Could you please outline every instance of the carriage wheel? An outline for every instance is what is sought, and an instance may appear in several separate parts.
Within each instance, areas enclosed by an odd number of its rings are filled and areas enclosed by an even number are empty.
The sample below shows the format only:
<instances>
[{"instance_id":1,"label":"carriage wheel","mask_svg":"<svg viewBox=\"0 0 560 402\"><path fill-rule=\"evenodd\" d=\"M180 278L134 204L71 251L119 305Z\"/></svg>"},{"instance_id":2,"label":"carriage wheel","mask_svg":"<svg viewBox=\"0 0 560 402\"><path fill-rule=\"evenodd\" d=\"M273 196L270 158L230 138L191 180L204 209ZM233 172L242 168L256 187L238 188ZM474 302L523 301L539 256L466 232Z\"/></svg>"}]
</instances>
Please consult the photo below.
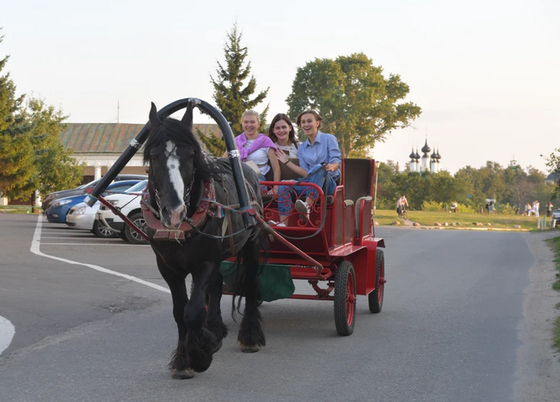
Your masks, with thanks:
<instances>
[{"instance_id":1,"label":"carriage wheel","mask_svg":"<svg viewBox=\"0 0 560 402\"><path fill-rule=\"evenodd\" d=\"M375 285L375 290L368 295L368 299L369 309L371 313L377 313L381 312L383 303L384 293L385 277L385 273L384 254L382 250L376 249L376 262Z\"/></svg>"},{"instance_id":2,"label":"carriage wheel","mask_svg":"<svg viewBox=\"0 0 560 402\"><path fill-rule=\"evenodd\" d=\"M127 225L125 225L124 232L124 236L127 241L133 244L142 244L147 243L146 240L135 231ZM128 218L140 229L145 232L146 230L146 223L142 213L136 213Z\"/></svg>"},{"instance_id":3,"label":"carriage wheel","mask_svg":"<svg viewBox=\"0 0 560 402\"><path fill-rule=\"evenodd\" d=\"M357 301L356 292L355 272L352 263L348 261L342 261L336 270L334 294L334 305L335 325L338 334L343 336L352 335L355 323L356 301Z\"/></svg>"}]
</instances>

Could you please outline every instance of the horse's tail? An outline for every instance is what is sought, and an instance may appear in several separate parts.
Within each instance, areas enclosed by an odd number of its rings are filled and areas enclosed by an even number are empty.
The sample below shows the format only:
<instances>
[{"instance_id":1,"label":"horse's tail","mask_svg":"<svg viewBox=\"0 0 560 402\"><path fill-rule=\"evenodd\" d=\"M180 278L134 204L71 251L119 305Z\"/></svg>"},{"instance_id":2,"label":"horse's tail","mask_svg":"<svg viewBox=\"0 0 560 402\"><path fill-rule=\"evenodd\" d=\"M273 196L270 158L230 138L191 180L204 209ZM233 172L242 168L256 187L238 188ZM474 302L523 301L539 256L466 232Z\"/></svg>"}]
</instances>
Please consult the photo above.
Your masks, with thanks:
<instances>
[{"instance_id":1,"label":"horse's tail","mask_svg":"<svg viewBox=\"0 0 560 402\"><path fill-rule=\"evenodd\" d=\"M235 321L236 313L242 313L241 308L241 299L251 295L258 298L259 293L258 290L259 276L268 261L268 257L269 243L267 233L259 223L255 228L249 239L237 255L233 268L235 273L235 280L231 282L232 289L228 289L233 293L232 304L232 316Z\"/></svg>"}]
</instances>

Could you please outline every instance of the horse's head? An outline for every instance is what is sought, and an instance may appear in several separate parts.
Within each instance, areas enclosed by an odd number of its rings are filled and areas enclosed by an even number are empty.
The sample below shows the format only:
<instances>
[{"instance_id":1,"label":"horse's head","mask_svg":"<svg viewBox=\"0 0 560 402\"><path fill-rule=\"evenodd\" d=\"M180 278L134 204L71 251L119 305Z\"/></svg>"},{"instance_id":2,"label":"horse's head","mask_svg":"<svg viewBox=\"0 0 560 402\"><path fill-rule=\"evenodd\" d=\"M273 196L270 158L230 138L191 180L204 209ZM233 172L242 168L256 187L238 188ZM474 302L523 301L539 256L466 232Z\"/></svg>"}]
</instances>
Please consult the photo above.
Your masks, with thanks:
<instances>
[{"instance_id":1,"label":"horse's head","mask_svg":"<svg viewBox=\"0 0 560 402\"><path fill-rule=\"evenodd\" d=\"M152 103L149 120L151 125L150 134L144 150L144 163L149 163L149 189L152 202L160 212L160 218L163 225L170 229L177 229L185 218L187 214L190 201L190 193L195 176L197 157L201 153L200 146L192 133L192 104L188 106L185 115L181 121L171 118L159 119L155 105Z\"/></svg>"}]
</instances>

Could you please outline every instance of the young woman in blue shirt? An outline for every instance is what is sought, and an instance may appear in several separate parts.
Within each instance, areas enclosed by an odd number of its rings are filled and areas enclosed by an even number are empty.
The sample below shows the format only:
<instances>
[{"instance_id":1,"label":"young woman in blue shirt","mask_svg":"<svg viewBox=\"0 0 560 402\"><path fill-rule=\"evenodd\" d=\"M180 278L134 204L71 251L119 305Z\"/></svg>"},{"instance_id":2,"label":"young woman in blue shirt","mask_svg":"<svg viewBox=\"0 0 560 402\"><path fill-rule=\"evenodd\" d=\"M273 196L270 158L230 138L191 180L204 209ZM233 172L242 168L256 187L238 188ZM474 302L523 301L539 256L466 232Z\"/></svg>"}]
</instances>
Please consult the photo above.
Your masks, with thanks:
<instances>
[{"instance_id":1,"label":"young woman in blue shirt","mask_svg":"<svg viewBox=\"0 0 560 402\"><path fill-rule=\"evenodd\" d=\"M290 162L286 153L280 149L276 149L276 155L279 161L284 164L305 180L302 181L316 184L323 189L325 195L332 195L336 187L336 181L340 176L341 154L336 137L331 134L323 133L319 131L322 119L318 113L312 110L306 110L297 117L296 122L308 139L300 145L298 149L299 167ZM308 217L314 203L318 198L317 192L305 186L297 186L293 188L299 194L307 195L307 201L298 199L295 204L295 209ZM286 186L280 186L279 193L278 207L280 216L280 225L284 225L286 219L292 207L290 187Z\"/></svg>"}]
</instances>

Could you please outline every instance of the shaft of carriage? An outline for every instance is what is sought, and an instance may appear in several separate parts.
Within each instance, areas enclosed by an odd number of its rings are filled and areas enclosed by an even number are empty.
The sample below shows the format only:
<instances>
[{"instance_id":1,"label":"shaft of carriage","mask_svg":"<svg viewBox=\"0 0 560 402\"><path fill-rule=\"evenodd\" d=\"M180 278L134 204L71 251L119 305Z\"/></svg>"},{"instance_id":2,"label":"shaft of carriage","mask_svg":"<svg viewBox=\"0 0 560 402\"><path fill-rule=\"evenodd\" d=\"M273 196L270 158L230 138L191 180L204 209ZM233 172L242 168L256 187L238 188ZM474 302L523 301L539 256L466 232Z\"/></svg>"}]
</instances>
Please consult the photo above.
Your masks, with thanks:
<instances>
[{"instance_id":1,"label":"shaft of carriage","mask_svg":"<svg viewBox=\"0 0 560 402\"><path fill-rule=\"evenodd\" d=\"M249 203L249 199L246 187L240 159L231 128L223 115L214 107L208 103L202 100L194 98L186 98L174 102L161 109L158 113L159 118L163 119L180 110L187 107L191 103L216 121L223 135L230 163L232 167L236 189L239 196L240 206L242 211L250 208ZM87 195L84 201L88 206L93 206L103 192L141 147L148 137L150 132L150 123L148 122L131 142L124 152L94 188L91 193ZM246 228L248 228L255 225L255 218L250 214L243 214L244 223Z\"/></svg>"}]
</instances>

